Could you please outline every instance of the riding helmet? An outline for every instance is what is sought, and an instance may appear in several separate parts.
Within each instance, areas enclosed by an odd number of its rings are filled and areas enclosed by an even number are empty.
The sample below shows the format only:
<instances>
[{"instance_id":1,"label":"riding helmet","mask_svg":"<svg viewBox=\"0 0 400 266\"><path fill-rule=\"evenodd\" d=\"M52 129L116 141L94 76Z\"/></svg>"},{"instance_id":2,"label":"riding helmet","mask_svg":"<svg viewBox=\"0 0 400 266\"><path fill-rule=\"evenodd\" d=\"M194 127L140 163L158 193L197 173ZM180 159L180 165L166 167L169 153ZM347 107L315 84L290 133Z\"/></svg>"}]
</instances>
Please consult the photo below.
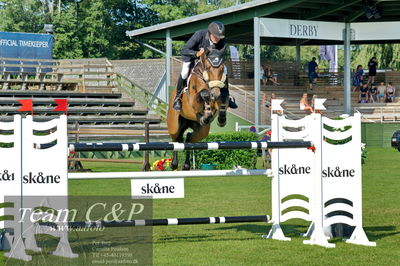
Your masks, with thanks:
<instances>
[{"instance_id":1,"label":"riding helmet","mask_svg":"<svg viewBox=\"0 0 400 266\"><path fill-rule=\"evenodd\" d=\"M210 23L208 27L208 31L213 35L221 39L223 39L225 36L225 28L224 24L218 21L213 21L215 22Z\"/></svg>"}]
</instances>

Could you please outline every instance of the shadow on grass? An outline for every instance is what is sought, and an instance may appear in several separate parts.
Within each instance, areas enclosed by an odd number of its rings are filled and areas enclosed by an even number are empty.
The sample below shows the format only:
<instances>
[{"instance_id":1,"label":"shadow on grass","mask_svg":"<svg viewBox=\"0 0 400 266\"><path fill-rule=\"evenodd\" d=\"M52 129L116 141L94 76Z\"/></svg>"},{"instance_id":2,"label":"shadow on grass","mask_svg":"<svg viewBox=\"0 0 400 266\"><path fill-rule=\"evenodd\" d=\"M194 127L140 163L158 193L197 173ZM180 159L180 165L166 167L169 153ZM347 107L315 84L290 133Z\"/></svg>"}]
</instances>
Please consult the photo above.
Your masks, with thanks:
<instances>
[{"instance_id":1,"label":"shadow on grass","mask_svg":"<svg viewBox=\"0 0 400 266\"><path fill-rule=\"evenodd\" d=\"M210 229L213 230L227 230L246 231L251 233L266 234L269 232L272 226L271 224L262 225L248 224L240 224L242 225L228 226L230 227L225 226L225 227ZM292 237L296 237L300 235L301 234L306 232L308 228L309 227L305 225L291 224L282 224L281 227L285 235L285 236Z\"/></svg>"},{"instance_id":2,"label":"shadow on grass","mask_svg":"<svg viewBox=\"0 0 400 266\"><path fill-rule=\"evenodd\" d=\"M243 237L243 235L239 235L236 237L231 237L235 235L231 233L230 238L222 237L218 240L219 234L209 233L211 234L192 234L188 233L187 235L162 237L158 238L155 242L173 242L186 241L190 242L207 241L216 241L239 240L253 240L259 238L260 235L266 235L270 230L272 226L271 224L240 224L234 225L230 226L219 226L214 228L208 229L203 229L207 232L227 231L242 232L246 232L250 233L254 235L254 237ZM301 234L306 232L309 227L305 225L286 224L282 226L285 236L290 237L300 237Z\"/></svg>"},{"instance_id":3,"label":"shadow on grass","mask_svg":"<svg viewBox=\"0 0 400 266\"><path fill-rule=\"evenodd\" d=\"M395 226L377 226L373 227L364 227L364 229L370 241L373 241L378 240L383 238L400 234L400 231L396 230L398 228Z\"/></svg>"}]
</instances>

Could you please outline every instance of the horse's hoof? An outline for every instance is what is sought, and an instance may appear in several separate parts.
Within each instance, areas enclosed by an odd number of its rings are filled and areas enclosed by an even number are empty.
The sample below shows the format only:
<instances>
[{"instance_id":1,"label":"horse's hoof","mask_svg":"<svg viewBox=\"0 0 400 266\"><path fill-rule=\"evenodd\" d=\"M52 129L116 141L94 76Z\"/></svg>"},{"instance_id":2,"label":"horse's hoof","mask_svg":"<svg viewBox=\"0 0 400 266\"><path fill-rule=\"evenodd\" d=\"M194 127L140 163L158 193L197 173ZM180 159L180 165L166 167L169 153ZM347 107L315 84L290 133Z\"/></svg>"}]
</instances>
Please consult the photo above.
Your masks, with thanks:
<instances>
[{"instance_id":1,"label":"horse's hoof","mask_svg":"<svg viewBox=\"0 0 400 266\"><path fill-rule=\"evenodd\" d=\"M182 166L182 170L190 170L190 165L189 164L185 164Z\"/></svg>"},{"instance_id":2,"label":"horse's hoof","mask_svg":"<svg viewBox=\"0 0 400 266\"><path fill-rule=\"evenodd\" d=\"M178 164L174 164L172 162L170 166L172 170L176 170L178 168Z\"/></svg>"},{"instance_id":3,"label":"horse's hoof","mask_svg":"<svg viewBox=\"0 0 400 266\"><path fill-rule=\"evenodd\" d=\"M218 122L217 123L219 127L224 127L226 124L226 118L218 118Z\"/></svg>"}]
</instances>

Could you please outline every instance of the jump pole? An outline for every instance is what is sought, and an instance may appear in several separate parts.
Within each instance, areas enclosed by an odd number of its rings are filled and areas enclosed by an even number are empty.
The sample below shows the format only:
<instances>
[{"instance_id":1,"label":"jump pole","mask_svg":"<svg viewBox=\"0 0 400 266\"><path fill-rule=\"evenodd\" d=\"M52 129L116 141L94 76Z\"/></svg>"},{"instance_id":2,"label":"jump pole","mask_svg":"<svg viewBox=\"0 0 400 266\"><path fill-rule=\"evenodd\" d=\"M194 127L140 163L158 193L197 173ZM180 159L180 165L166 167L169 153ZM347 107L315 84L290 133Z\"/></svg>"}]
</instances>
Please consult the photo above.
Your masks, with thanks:
<instances>
[{"instance_id":1,"label":"jump pole","mask_svg":"<svg viewBox=\"0 0 400 266\"><path fill-rule=\"evenodd\" d=\"M107 151L147 151L162 150L181 151L204 150L227 150L250 149L297 148L309 148L313 144L309 141L277 142L257 141L241 141L237 142L210 142L186 143L164 142L136 143L72 143L68 145L70 152L84 152ZM46 144L39 147L42 148L46 148Z\"/></svg>"},{"instance_id":2,"label":"jump pole","mask_svg":"<svg viewBox=\"0 0 400 266\"><path fill-rule=\"evenodd\" d=\"M81 173L68 173L68 179L153 179L167 179L181 177L189 178L194 177L210 177L233 176L272 176L272 172L271 169L235 169L233 170L213 170L177 171L161 171L139 172L103 172Z\"/></svg>"},{"instance_id":3,"label":"jump pole","mask_svg":"<svg viewBox=\"0 0 400 266\"><path fill-rule=\"evenodd\" d=\"M157 226L180 225L209 224L239 223L260 222L269 222L271 218L267 215L261 215L257 216L237 216L215 217L193 218L176 218L158 219L136 220L122 221L118 222L114 221L110 222L101 221L93 222L68 222L67 224L68 228L90 228L113 227L124 227L147 226ZM58 227L55 223L47 222L38 224L43 225L54 227Z\"/></svg>"}]
</instances>

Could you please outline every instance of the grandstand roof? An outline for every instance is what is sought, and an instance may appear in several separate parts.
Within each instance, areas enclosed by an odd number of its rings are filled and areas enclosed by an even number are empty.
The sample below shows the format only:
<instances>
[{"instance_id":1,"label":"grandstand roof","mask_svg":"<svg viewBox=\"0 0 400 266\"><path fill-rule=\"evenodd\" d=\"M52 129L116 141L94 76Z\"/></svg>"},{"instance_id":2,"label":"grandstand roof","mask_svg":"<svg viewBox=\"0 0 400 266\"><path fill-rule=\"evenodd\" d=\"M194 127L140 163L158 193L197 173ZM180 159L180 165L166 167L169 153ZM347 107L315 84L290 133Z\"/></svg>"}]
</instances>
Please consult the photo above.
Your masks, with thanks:
<instances>
[{"instance_id":1,"label":"grandstand roof","mask_svg":"<svg viewBox=\"0 0 400 266\"><path fill-rule=\"evenodd\" d=\"M171 38L175 40L187 40L196 30L207 28L208 24L213 21L218 20L222 22L226 25L226 38L228 43L247 44L253 44L253 17L260 17L319 21L338 22L368 22L399 21L400 5L400 0L257 0L254 1L194 16L131 31L127 31L127 35L136 39L156 39L165 40L166 36L166 31L169 30ZM294 45L299 42L299 39L279 38L269 38L263 37L260 44L289 45ZM301 45L310 45L335 43L335 41L317 40L305 40L300 40ZM366 15L366 9L376 7L381 14L380 18L373 18L368 19ZM398 42L398 40L387 40L383 41L362 41L363 43L390 42Z\"/></svg>"}]
</instances>

